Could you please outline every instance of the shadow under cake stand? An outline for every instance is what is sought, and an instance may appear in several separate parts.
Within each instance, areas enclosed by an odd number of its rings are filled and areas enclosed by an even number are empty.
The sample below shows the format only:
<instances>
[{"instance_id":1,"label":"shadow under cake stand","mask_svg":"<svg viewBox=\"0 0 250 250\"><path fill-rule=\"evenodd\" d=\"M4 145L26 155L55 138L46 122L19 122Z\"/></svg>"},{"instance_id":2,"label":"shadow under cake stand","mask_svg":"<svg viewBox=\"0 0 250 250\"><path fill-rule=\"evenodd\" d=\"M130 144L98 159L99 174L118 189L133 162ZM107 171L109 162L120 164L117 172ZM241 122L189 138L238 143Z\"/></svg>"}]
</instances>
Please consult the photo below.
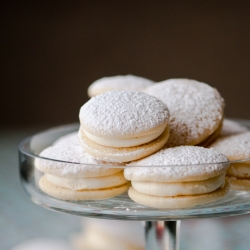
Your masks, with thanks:
<instances>
[{"instance_id":1,"label":"shadow under cake stand","mask_svg":"<svg viewBox=\"0 0 250 250\"><path fill-rule=\"evenodd\" d=\"M245 214L250 213L250 192L230 190L228 194L223 198L216 202L187 209L167 210L162 210L143 206L134 202L128 197L127 192L121 195L107 200L89 201L69 201L61 200L51 197L44 193L39 189L38 182L43 173L39 172L34 165L34 159L39 158L39 153L45 148L52 145L54 141L60 137L78 130L80 124L71 124L46 130L22 141L19 146L19 161L21 181L24 188L32 201L41 206L48 209L74 215L104 219L131 220L143 221L145 228L146 250L179 250L179 237L180 221L186 219L199 218L222 217ZM244 120L236 120L246 126L250 129L250 121ZM240 162L250 161L250 159L245 159ZM73 165L81 163L67 163ZM55 161L52 158L46 160ZM163 166L166 167L174 167L172 166Z\"/></svg>"}]
</instances>

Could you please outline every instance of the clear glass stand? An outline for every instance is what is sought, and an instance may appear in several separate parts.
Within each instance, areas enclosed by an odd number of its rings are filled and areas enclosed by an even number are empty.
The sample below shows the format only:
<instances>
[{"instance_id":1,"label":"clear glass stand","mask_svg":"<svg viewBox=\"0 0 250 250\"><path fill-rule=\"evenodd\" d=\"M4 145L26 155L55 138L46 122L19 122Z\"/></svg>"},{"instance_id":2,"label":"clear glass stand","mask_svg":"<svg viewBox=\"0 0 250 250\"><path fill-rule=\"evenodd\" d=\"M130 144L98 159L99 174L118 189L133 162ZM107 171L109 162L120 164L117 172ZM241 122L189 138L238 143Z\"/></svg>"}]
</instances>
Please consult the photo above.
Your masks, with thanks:
<instances>
[{"instance_id":1,"label":"clear glass stand","mask_svg":"<svg viewBox=\"0 0 250 250\"><path fill-rule=\"evenodd\" d=\"M57 139L62 136L78 130L80 124L71 124L50 129L26 139L19 145L19 161L21 181L24 188L33 202L45 208L60 212L81 216L114 220L136 220L145 222L146 250L175 250L179 249L179 238L180 220L198 218L223 217L250 213L250 192L242 191L230 190L228 194L223 198L216 202L185 209L163 210L146 207L136 203L130 199L126 193L110 199L106 200L69 201L56 199L42 192L38 185L38 180L43 174L36 169L34 163L35 159L39 158L39 153L45 148L51 145ZM239 120L237 121L250 128L250 121ZM85 163L67 163L72 165ZM52 161L57 161L53 159L46 159ZM250 158L244 160L250 162ZM171 166L163 166L166 167L173 167Z\"/></svg>"}]
</instances>

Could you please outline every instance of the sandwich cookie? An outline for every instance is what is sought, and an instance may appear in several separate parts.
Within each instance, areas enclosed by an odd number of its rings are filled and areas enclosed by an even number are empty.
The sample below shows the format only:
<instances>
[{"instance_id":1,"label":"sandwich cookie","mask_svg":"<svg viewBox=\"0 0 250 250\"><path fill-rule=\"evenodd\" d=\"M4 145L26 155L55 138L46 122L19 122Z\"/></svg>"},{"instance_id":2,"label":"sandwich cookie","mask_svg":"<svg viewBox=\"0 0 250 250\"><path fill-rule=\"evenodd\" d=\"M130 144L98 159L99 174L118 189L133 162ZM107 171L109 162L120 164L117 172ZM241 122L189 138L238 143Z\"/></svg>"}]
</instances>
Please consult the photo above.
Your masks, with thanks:
<instances>
[{"instance_id":1,"label":"sandwich cookie","mask_svg":"<svg viewBox=\"0 0 250 250\"><path fill-rule=\"evenodd\" d=\"M140 91L153 84L154 82L151 80L142 77L131 75L117 75L119 76L104 77L100 79L99 79L91 84L88 89L88 93L89 97L92 97L103 93L108 91L117 90L133 90Z\"/></svg>"},{"instance_id":2,"label":"sandwich cookie","mask_svg":"<svg viewBox=\"0 0 250 250\"><path fill-rule=\"evenodd\" d=\"M51 196L65 200L86 200L107 199L118 195L126 191L130 185L128 181L123 176L123 165L118 163L108 163L96 160L91 156L85 152L83 148L79 145L66 144L62 143L50 147L43 150L40 155L41 158L36 158L35 162L35 166L40 172L46 173L39 179L39 186L42 191Z\"/></svg>"},{"instance_id":3,"label":"sandwich cookie","mask_svg":"<svg viewBox=\"0 0 250 250\"><path fill-rule=\"evenodd\" d=\"M246 132L229 136L227 136L220 138L210 145L210 147L227 156L227 157L231 162L230 166L227 172L228 179L231 185L231 188L235 189L244 190L250 190L250 131Z\"/></svg>"},{"instance_id":4,"label":"sandwich cookie","mask_svg":"<svg viewBox=\"0 0 250 250\"><path fill-rule=\"evenodd\" d=\"M170 135L166 147L170 147L184 145L197 145L203 142L211 135L219 129L223 119L224 107L224 100L216 89L204 83L193 80L185 79L170 79L159 83L157 83L145 89L144 92L156 97L163 101L168 107L171 115L169 123L170 131Z\"/></svg>"},{"instance_id":5,"label":"sandwich cookie","mask_svg":"<svg viewBox=\"0 0 250 250\"><path fill-rule=\"evenodd\" d=\"M225 181L225 175L229 164L227 158L223 155L214 150L196 146L181 146L177 147L163 149L152 155L143 159L128 164L124 172L125 178L131 181L132 186L129 190L129 197L136 202L143 205L155 208L164 209L178 209L192 207L216 201L226 195L228 191L228 185Z\"/></svg>"},{"instance_id":6,"label":"sandwich cookie","mask_svg":"<svg viewBox=\"0 0 250 250\"><path fill-rule=\"evenodd\" d=\"M79 233L72 236L71 241L73 246L78 250L86 249L91 250L115 250L119 249L124 250L141 250L145 249L144 229L141 222L133 221L125 221L111 220L111 221L96 219L87 219L87 218L83 220L83 231Z\"/></svg>"},{"instance_id":7,"label":"sandwich cookie","mask_svg":"<svg viewBox=\"0 0 250 250\"><path fill-rule=\"evenodd\" d=\"M110 91L92 98L87 103L81 107L79 116L81 125L79 131L79 136L80 142L84 150L99 160L115 162L127 162L139 159L154 153L163 147L167 141L169 136L168 122L169 118L169 112L167 107L163 102L152 96L141 92L131 91Z\"/></svg>"}]
</instances>

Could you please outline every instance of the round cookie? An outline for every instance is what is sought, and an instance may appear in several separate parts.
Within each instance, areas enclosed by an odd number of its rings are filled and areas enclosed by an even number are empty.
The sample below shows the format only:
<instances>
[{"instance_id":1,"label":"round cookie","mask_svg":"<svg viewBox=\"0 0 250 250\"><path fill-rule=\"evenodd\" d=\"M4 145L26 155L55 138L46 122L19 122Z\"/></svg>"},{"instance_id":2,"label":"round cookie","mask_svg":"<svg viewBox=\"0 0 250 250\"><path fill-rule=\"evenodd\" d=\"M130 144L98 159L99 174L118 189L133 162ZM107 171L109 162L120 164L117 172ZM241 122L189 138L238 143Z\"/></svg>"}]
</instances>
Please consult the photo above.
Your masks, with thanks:
<instances>
[{"instance_id":1,"label":"round cookie","mask_svg":"<svg viewBox=\"0 0 250 250\"><path fill-rule=\"evenodd\" d=\"M92 97L103 93L108 91L117 90L133 90L140 91L149 86L153 84L154 82L148 79L142 77L131 75L117 75L119 76L104 77L100 79L97 80L90 85L88 89L88 93L89 97Z\"/></svg>"},{"instance_id":2,"label":"round cookie","mask_svg":"<svg viewBox=\"0 0 250 250\"><path fill-rule=\"evenodd\" d=\"M142 145L131 147L122 147L118 148L112 147L106 147L98 144L92 141L83 133L79 129L79 134L78 134L81 144L85 151L92 155L96 159L105 161L110 162L128 162L142 158L152 154L156 152L162 148L166 143L169 137L169 130L167 127L164 132L160 136L154 140L148 143Z\"/></svg>"},{"instance_id":3,"label":"round cookie","mask_svg":"<svg viewBox=\"0 0 250 250\"><path fill-rule=\"evenodd\" d=\"M154 97L141 92L131 91L111 91L94 97L81 107L79 117L81 125L79 132L80 141L82 145L88 153L99 159L118 162L135 160L153 153L163 147L167 140L169 135L168 125L169 113L167 106L161 101ZM122 160L120 155L124 156Z\"/></svg>"},{"instance_id":4,"label":"round cookie","mask_svg":"<svg viewBox=\"0 0 250 250\"><path fill-rule=\"evenodd\" d=\"M169 123L170 129L170 136L166 146L169 147L183 145L197 145L202 142L218 129L223 118L224 108L224 101L218 91L207 84L193 80L187 79L171 79L155 84L145 89L144 92L156 97L163 101L168 107L171 115Z\"/></svg>"},{"instance_id":5,"label":"round cookie","mask_svg":"<svg viewBox=\"0 0 250 250\"><path fill-rule=\"evenodd\" d=\"M228 188L224 187L226 171L229 165L226 157L214 150L196 146L181 146L172 148L165 148L150 156L127 165L127 167L124 171L124 175L127 180L131 180L132 186L129 190L129 197L136 202L143 205L160 209L165 208L170 209L185 208L212 202L217 200L226 195Z\"/></svg>"},{"instance_id":6,"label":"round cookie","mask_svg":"<svg viewBox=\"0 0 250 250\"><path fill-rule=\"evenodd\" d=\"M229 189L229 184L226 182L224 186L218 189L213 192L199 195L179 196L163 197L148 195L143 194L138 192L132 187L130 188L128 193L130 198L136 202L143 205L154 208L163 209L180 209L193 207L199 205L201 205L214 202L222 198L228 193Z\"/></svg>"},{"instance_id":7,"label":"round cookie","mask_svg":"<svg viewBox=\"0 0 250 250\"><path fill-rule=\"evenodd\" d=\"M225 178L225 174L223 174L204 180L200 181L182 182L141 182L133 181L132 184L133 188L137 191L141 193L156 196L170 196L191 195L209 193L214 191L224 184Z\"/></svg>"},{"instance_id":8,"label":"round cookie","mask_svg":"<svg viewBox=\"0 0 250 250\"><path fill-rule=\"evenodd\" d=\"M232 135L220 138L213 143L208 147L213 148L218 151L227 156L227 158L231 161L241 160L250 158L250 130L249 132L239 133L241 134Z\"/></svg>"},{"instance_id":9,"label":"round cookie","mask_svg":"<svg viewBox=\"0 0 250 250\"><path fill-rule=\"evenodd\" d=\"M233 189L245 190L249 190L250 170L250 132L245 132L222 137L218 139L209 146L226 155L228 159L232 161L228 170L227 171L227 175L230 176L229 181L230 184Z\"/></svg>"},{"instance_id":10,"label":"round cookie","mask_svg":"<svg viewBox=\"0 0 250 250\"><path fill-rule=\"evenodd\" d=\"M39 185L40 189L45 193L53 197L64 200L101 200L111 198L119 195L125 192L129 188L130 184L131 183L127 183L125 184L120 186L103 189L79 190L72 190L70 189L57 186L48 181L47 177L48 176L44 175L40 178Z\"/></svg>"},{"instance_id":11,"label":"round cookie","mask_svg":"<svg viewBox=\"0 0 250 250\"><path fill-rule=\"evenodd\" d=\"M234 177L227 176L226 178L230 185L230 188L234 190L250 191L250 179L242 179Z\"/></svg>"},{"instance_id":12,"label":"round cookie","mask_svg":"<svg viewBox=\"0 0 250 250\"><path fill-rule=\"evenodd\" d=\"M46 173L42 178L40 172L36 171L37 181L41 190L47 194L58 199L71 200L85 200L106 199L120 194L127 190L129 186L128 181L124 178L122 164L98 161L83 150L79 143L76 143L75 139L76 133L62 137L54 143L54 145L43 150L40 154L40 158L35 158L35 166L40 171Z\"/></svg>"},{"instance_id":13,"label":"round cookie","mask_svg":"<svg viewBox=\"0 0 250 250\"><path fill-rule=\"evenodd\" d=\"M140 160L129 163L124 171L125 178L132 181L167 182L181 182L205 180L225 173L229 165L226 157L214 150L196 146L181 146L177 147L163 149L152 155Z\"/></svg>"},{"instance_id":14,"label":"round cookie","mask_svg":"<svg viewBox=\"0 0 250 250\"><path fill-rule=\"evenodd\" d=\"M77 178L86 177L96 177L107 176L123 171L122 165L124 164L99 161L93 158L92 156L85 152L83 148L79 145L62 144L52 146L45 149L40 153L40 158L35 158L35 167L41 172L53 175L64 177L73 178L77 176ZM45 160L48 159L55 159L53 160Z\"/></svg>"},{"instance_id":15,"label":"round cookie","mask_svg":"<svg viewBox=\"0 0 250 250\"><path fill-rule=\"evenodd\" d=\"M118 186L120 186L128 182L128 181L124 178L123 171L107 176L100 177L96 178L78 178L76 175L76 178L59 177L59 176L52 175L46 174L48 181L57 186L68 188L73 190L92 189L101 189L113 187Z\"/></svg>"}]
</instances>

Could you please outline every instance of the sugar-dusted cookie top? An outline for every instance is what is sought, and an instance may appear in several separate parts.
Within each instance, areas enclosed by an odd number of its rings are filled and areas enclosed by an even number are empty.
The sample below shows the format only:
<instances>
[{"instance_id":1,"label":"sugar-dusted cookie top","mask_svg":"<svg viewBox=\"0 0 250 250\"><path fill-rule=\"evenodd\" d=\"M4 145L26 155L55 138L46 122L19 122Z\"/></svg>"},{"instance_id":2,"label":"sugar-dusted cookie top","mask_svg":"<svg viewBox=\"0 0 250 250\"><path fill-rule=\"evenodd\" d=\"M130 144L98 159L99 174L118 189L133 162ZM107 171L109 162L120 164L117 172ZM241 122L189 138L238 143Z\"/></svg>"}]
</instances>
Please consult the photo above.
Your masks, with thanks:
<instances>
[{"instance_id":1,"label":"sugar-dusted cookie top","mask_svg":"<svg viewBox=\"0 0 250 250\"><path fill-rule=\"evenodd\" d=\"M250 158L250 131L234 135L223 137L218 139L213 143L210 146L210 148L213 148L218 151L227 156L229 160L238 160Z\"/></svg>"},{"instance_id":2,"label":"sugar-dusted cookie top","mask_svg":"<svg viewBox=\"0 0 250 250\"><path fill-rule=\"evenodd\" d=\"M167 146L192 145L196 145L202 142L218 128L223 118L224 104L224 100L216 89L204 83L193 80L185 79L169 79L146 88L144 92L156 97L163 101L168 107L171 115L169 123L170 129L170 135Z\"/></svg>"},{"instance_id":3,"label":"sugar-dusted cookie top","mask_svg":"<svg viewBox=\"0 0 250 250\"><path fill-rule=\"evenodd\" d=\"M166 104L154 97L144 93L135 91L110 91L92 98L81 107L79 116L81 124L84 130L93 135L108 138L130 138L136 135L148 135L156 132L159 128L163 131L167 124L169 119L169 112Z\"/></svg>"},{"instance_id":4,"label":"sugar-dusted cookie top","mask_svg":"<svg viewBox=\"0 0 250 250\"><path fill-rule=\"evenodd\" d=\"M60 145L64 146L62 145L69 146L80 145L80 144L79 140L77 136L77 132L73 132L68 134L67 134L63 136L62 136L56 140L53 144L53 146L56 145Z\"/></svg>"},{"instance_id":5,"label":"sugar-dusted cookie top","mask_svg":"<svg viewBox=\"0 0 250 250\"><path fill-rule=\"evenodd\" d=\"M131 75L119 75L117 76L104 77L102 78L97 80L90 85L88 89L88 95L91 97L101 94L108 91L117 90L135 90L140 91L154 83L153 81L142 77Z\"/></svg>"},{"instance_id":6,"label":"sugar-dusted cookie top","mask_svg":"<svg viewBox=\"0 0 250 250\"><path fill-rule=\"evenodd\" d=\"M70 145L61 144L53 146L44 149L40 154L40 156L51 160L36 158L35 163L36 168L42 172L58 176L69 177L74 178L85 177L94 177L105 176L113 174L123 170L124 169L118 168L108 168L108 165L112 165L118 167L124 164L105 162L96 160L92 156L85 152L83 148L79 145Z\"/></svg>"},{"instance_id":7,"label":"sugar-dusted cookie top","mask_svg":"<svg viewBox=\"0 0 250 250\"><path fill-rule=\"evenodd\" d=\"M166 182L184 181L201 180L207 179L225 172L228 167L227 161L227 157L218 152L213 149L209 149L201 147L195 146L180 146L171 148L163 149L152 155L143 159L136 161L127 164L127 167L124 172L126 179L134 181L143 181Z\"/></svg>"}]
</instances>

